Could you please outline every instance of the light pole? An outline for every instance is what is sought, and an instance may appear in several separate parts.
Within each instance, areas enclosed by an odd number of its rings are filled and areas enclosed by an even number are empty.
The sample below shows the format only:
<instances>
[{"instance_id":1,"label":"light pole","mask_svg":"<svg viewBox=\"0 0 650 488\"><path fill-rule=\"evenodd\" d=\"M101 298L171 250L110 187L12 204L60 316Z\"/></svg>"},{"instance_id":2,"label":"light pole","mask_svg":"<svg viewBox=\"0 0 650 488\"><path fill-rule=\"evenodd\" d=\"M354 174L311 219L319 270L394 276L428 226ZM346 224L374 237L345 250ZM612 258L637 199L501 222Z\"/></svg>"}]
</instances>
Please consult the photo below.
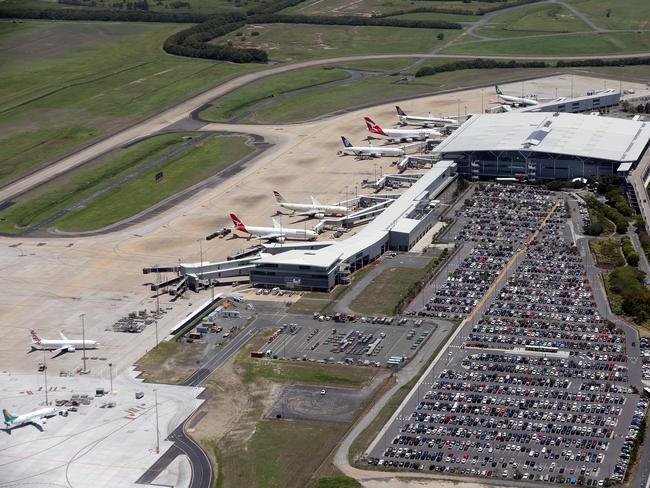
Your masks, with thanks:
<instances>
[{"instance_id":1,"label":"light pole","mask_svg":"<svg viewBox=\"0 0 650 488\"><path fill-rule=\"evenodd\" d=\"M44 373L44 377L45 397L45 406L49 405L48 395L47 376L47 368L46 355L46 351L45 349L43 350L44 356L44 360L43 364L44 370L43 368Z\"/></svg>"},{"instance_id":2,"label":"light pole","mask_svg":"<svg viewBox=\"0 0 650 488\"><path fill-rule=\"evenodd\" d=\"M156 426L156 454L159 454L160 450L160 446L159 439L160 439L159 432L159 427L158 408L157 393L157 389L154 389L155 401Z\"/></svg>"},{"instance_id":3,"label":"light pole","mask_svg":"<svg viewBox=\"0 0 650 488\"><path fill-rule=\"evenodd\" d=\"M82 356L83 362L83 367L82 374L87 374L88 372L87 368L86 367L86 352L85 331L85 313L83 313L79 316L81 316L82 328L82 344L83 358Z\"/></svg>"},{"instance_id":4,"label":"light pole","mask_svg":"<svg viewBox=\"0 0 650 488\"><path fill-rule=\"evenodd\" d=\"M109 363L108 366L109 366L110 384L110 392L112 395L113 391L112 376L112 363Z\"/></svg>"},{"instance_id":5,"label":"light pole","mask_svg":"<svg viewBox=\"0 0 650 488\"><path fill-rule=\"evenodd\" d=\"M158 332L158 321L156 317L155 319L155 335L156 345L157 347L159 343Z\"/></svg>"},{"instance_id":6,"label":"light pole","mask_svg":"<svg viewBox=\"0 0 650 488\"><path fill-rule=\"evenodd\" d=\"M199 283L202 281L203 277L203 260L202 243L202 239L198 239L198 241L200 249L200 274Z\"/></svg>"}]
</instances>

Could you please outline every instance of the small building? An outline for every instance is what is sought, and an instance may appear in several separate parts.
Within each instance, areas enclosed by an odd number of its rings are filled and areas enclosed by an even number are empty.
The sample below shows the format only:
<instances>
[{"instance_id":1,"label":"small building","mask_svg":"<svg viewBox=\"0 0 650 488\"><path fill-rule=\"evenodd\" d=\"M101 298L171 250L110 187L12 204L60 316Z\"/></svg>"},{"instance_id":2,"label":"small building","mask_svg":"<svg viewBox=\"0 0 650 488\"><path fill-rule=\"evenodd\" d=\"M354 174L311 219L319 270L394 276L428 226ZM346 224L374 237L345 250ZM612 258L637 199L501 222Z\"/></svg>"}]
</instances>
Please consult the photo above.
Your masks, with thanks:
<instances>
[{"instance_id":1,"label":"small building","mask_svg":"<svg viewBox=\"0 0 650 488\"><path fill-rule=\"evenodd\" d=\"M237 310L233 310L224 308L223 306L218 306L208 317L208 319L213 321L219 318L241 318L241 313Z\"/></svg>"}]
</instances>

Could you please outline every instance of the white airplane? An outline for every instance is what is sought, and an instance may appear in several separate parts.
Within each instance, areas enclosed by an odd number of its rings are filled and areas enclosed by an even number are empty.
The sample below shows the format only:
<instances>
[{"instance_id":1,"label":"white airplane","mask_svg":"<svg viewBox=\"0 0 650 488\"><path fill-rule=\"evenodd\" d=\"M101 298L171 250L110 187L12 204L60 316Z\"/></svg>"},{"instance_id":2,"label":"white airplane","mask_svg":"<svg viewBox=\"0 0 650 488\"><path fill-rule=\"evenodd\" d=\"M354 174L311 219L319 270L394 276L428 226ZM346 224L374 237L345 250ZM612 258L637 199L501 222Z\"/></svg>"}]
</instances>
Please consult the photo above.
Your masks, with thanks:
<instances>
[{"instance_id":1,"label":"white airplane","mask_svg":"<svg viewBox=\"0 0 650 488\"><path fill-rule=\"evenodd\" d=\"M288 238L293 239L314 240L319 235L312 230L300 229L284 228L274 219L272 219L274 227L261 227L245 226L239 218L234 214L230 214L230 218L232 219L235 229L240 231L249 235L248 239L249 241L252 237L275 241L282 243Z\"/></svg>"},{"instance_id":2,"label":"white airplane","mask_svg":"<svg viewBox=\"0 0 650 488\"><path fill-rule=\"evenodd\" d=\"M373 157L381 157L385 156L390 157L397 157L404 156L405 152L404 148L384 147L375 147L370 144L367 146L353 146L349 140L342 136L341 138L344 148L342 152L349 155Z\"/></svg>"},{"instance_id":3,"label":"white airplane","mask_svg":"<svg viewBox=\"0 0 650 488\"><path fill-rule=\"evenodd\" d=\"M520 106L529 106L538 105L539 101L527 98L504 95L498 85L495 85L496 92L497 96L507 104L512 105L517 107Z\"/></svg>"},{"instance_id":4,"label":"white airplane","mask_svg":"<svg viewBox=\"0 0 650 488\"><path fill-rule=\"evenodd\" d=\"M4 423L7 430L26 424L32 424L41 430L44 430L44 425L43 420L56 415L56 409L53 407L49 407L34 411L21 415L13 415L5 409L3 409Z\"/></svg>"},{"instance_id":5,"label":"white airplane","mask_svg":"<svg viewBox=\"0 0 650 488\"><path fill-rule=\"evenodd\" d=\"M31 330L32 344L34 348L42 350L51 350L55 353L66 351L67 352L73 352L77 349L84 349L84 344L86 349L96 349L100 344L99 342L87 339L85 340L69 339L61 332L59 332L61 339L59 340L55 340L41 339L38 335L35 330Z\"/></svg>"},{"instance_id":6,"label":"white airplane","mask_svg":"<svg viewBox=\"0 0 650 488\"><path fill-rule=\"evenodd\" d=\"M345 215L348 209L344 206L336 205L324 205L319 202L312 196L310 197L312 202L311 204L307 204L289 203L278 191L272 191L279 206L294 212L299 212L298 215L303 215L315 218L321 219L326 215Z\"/></svg>"},{"instance_id":7,"label":"white airplane","mask_svg":"<svg viewBox=\"0 0 650 488\"><path fill-rule=\"evenodd\" d=\"M383 129L378 125L369 117L364 118L368 129L371 133L388 137L393 141L406 142L417 140L425 140L434 137L441 136L440 132L434 129L427 128L413 129Z\"/></svg>"},{"instance_id":8,"label":"white airplane","mask_svg":"<svg viewBox=\"0 0 650 488\"><path fill-rule=\"evenodd\" d=\"M405 113L398 105L396 108L399 119L401 125L420 125L425 127L432 126L443 126L446 124L456 124L459 122L455 119L449 118L443 118L433 117L430 111L428 117L414 116L410 116Z\"/></svg>"}]
</instances>

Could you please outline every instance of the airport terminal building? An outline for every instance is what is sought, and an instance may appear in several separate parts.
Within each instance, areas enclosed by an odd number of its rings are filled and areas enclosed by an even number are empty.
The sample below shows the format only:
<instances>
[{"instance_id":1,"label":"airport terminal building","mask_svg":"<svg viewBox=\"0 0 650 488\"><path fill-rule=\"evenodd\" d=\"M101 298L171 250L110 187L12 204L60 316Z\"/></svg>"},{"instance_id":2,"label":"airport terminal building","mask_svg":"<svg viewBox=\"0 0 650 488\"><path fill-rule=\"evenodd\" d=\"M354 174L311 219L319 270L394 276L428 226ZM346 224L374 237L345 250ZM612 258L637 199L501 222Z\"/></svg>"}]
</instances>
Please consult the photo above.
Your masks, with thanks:
<instances>
[{"instance_id":1,"label":"airport terminal building","mask_svg":"<svg viewBox=\"0 0 650 488\"><path fill-rule=\"evenodd\" d=\"M386 209L358 233L346 239L320 249L310 250L292 250L272 255L266 254L254 262L254 266L250 271L250 283L255 286L275 286L290 289L329 291L338 283L345 283L351 273L365 266L379 257L389 249L404 251L410 250L434 224L434 200L455 178L455 163L447 161L439 161Z\"/></svg>"},{"instance_id":2,"label":"airport terminal building","mask_svg":"<svg viewBox=\"0 0 650 488\"><path fill-rule=\"evenodd\" d=\"M622 164L628 163L625 167L633 167L640 159L647 147L650 139L650 123L601 116L540 112L513 112L505 114L482 114L473 116L438 146L436 151L441 159L454 161L457 165L457 172L475 180L480 178L513 177L534 181L541 179L557 179L590 178L615 175Z\"/></svg>"}]
</instances>

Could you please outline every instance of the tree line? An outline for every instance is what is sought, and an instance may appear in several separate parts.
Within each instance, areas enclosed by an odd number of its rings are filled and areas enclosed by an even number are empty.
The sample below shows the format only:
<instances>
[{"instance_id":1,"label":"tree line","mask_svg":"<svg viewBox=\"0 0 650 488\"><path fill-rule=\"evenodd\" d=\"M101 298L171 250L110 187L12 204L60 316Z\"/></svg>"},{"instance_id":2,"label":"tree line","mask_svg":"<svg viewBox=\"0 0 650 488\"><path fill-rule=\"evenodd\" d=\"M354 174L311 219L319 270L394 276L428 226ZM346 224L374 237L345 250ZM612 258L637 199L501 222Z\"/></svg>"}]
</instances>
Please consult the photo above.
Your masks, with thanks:
<instances>
[{"instance_id":1,"label":"tree line","mask_svg":"<svg viewBox=\"0 0 650 488\"><path fill-rule=\"evenodd\" d=\"M545 68L550 66L546 62L540 61L503 61L488 59L481 59L477 58L472 60L463 60L444 64L436 66L425 66L421 68L415 73L415 77L420 77L433 75L438 73L469 69L473 69L518 68Z\"/></svg>"},{"instance_id":2,"label":"tree line","mask_svg":"<svg viewBox=\"0 0 650 488\"><path fill-rule=\"evenodd\" d=\"M411 9L402 9L381 14L374 14L373 17L390 17L400 15L415 13L436 13L462 15L477 15L481 16L491 12L497 11L505 8L539 2L540 0L517 0L509 3L505 0L485 0L485 3L493 3L500 4L490 7L481 7L475 10L464 8L418 7ZM448 1L446 0L426 0L434 3L437 1ZM472 1L464 1L463 3L469 4Z\"/></svg>"}]
</instances>

